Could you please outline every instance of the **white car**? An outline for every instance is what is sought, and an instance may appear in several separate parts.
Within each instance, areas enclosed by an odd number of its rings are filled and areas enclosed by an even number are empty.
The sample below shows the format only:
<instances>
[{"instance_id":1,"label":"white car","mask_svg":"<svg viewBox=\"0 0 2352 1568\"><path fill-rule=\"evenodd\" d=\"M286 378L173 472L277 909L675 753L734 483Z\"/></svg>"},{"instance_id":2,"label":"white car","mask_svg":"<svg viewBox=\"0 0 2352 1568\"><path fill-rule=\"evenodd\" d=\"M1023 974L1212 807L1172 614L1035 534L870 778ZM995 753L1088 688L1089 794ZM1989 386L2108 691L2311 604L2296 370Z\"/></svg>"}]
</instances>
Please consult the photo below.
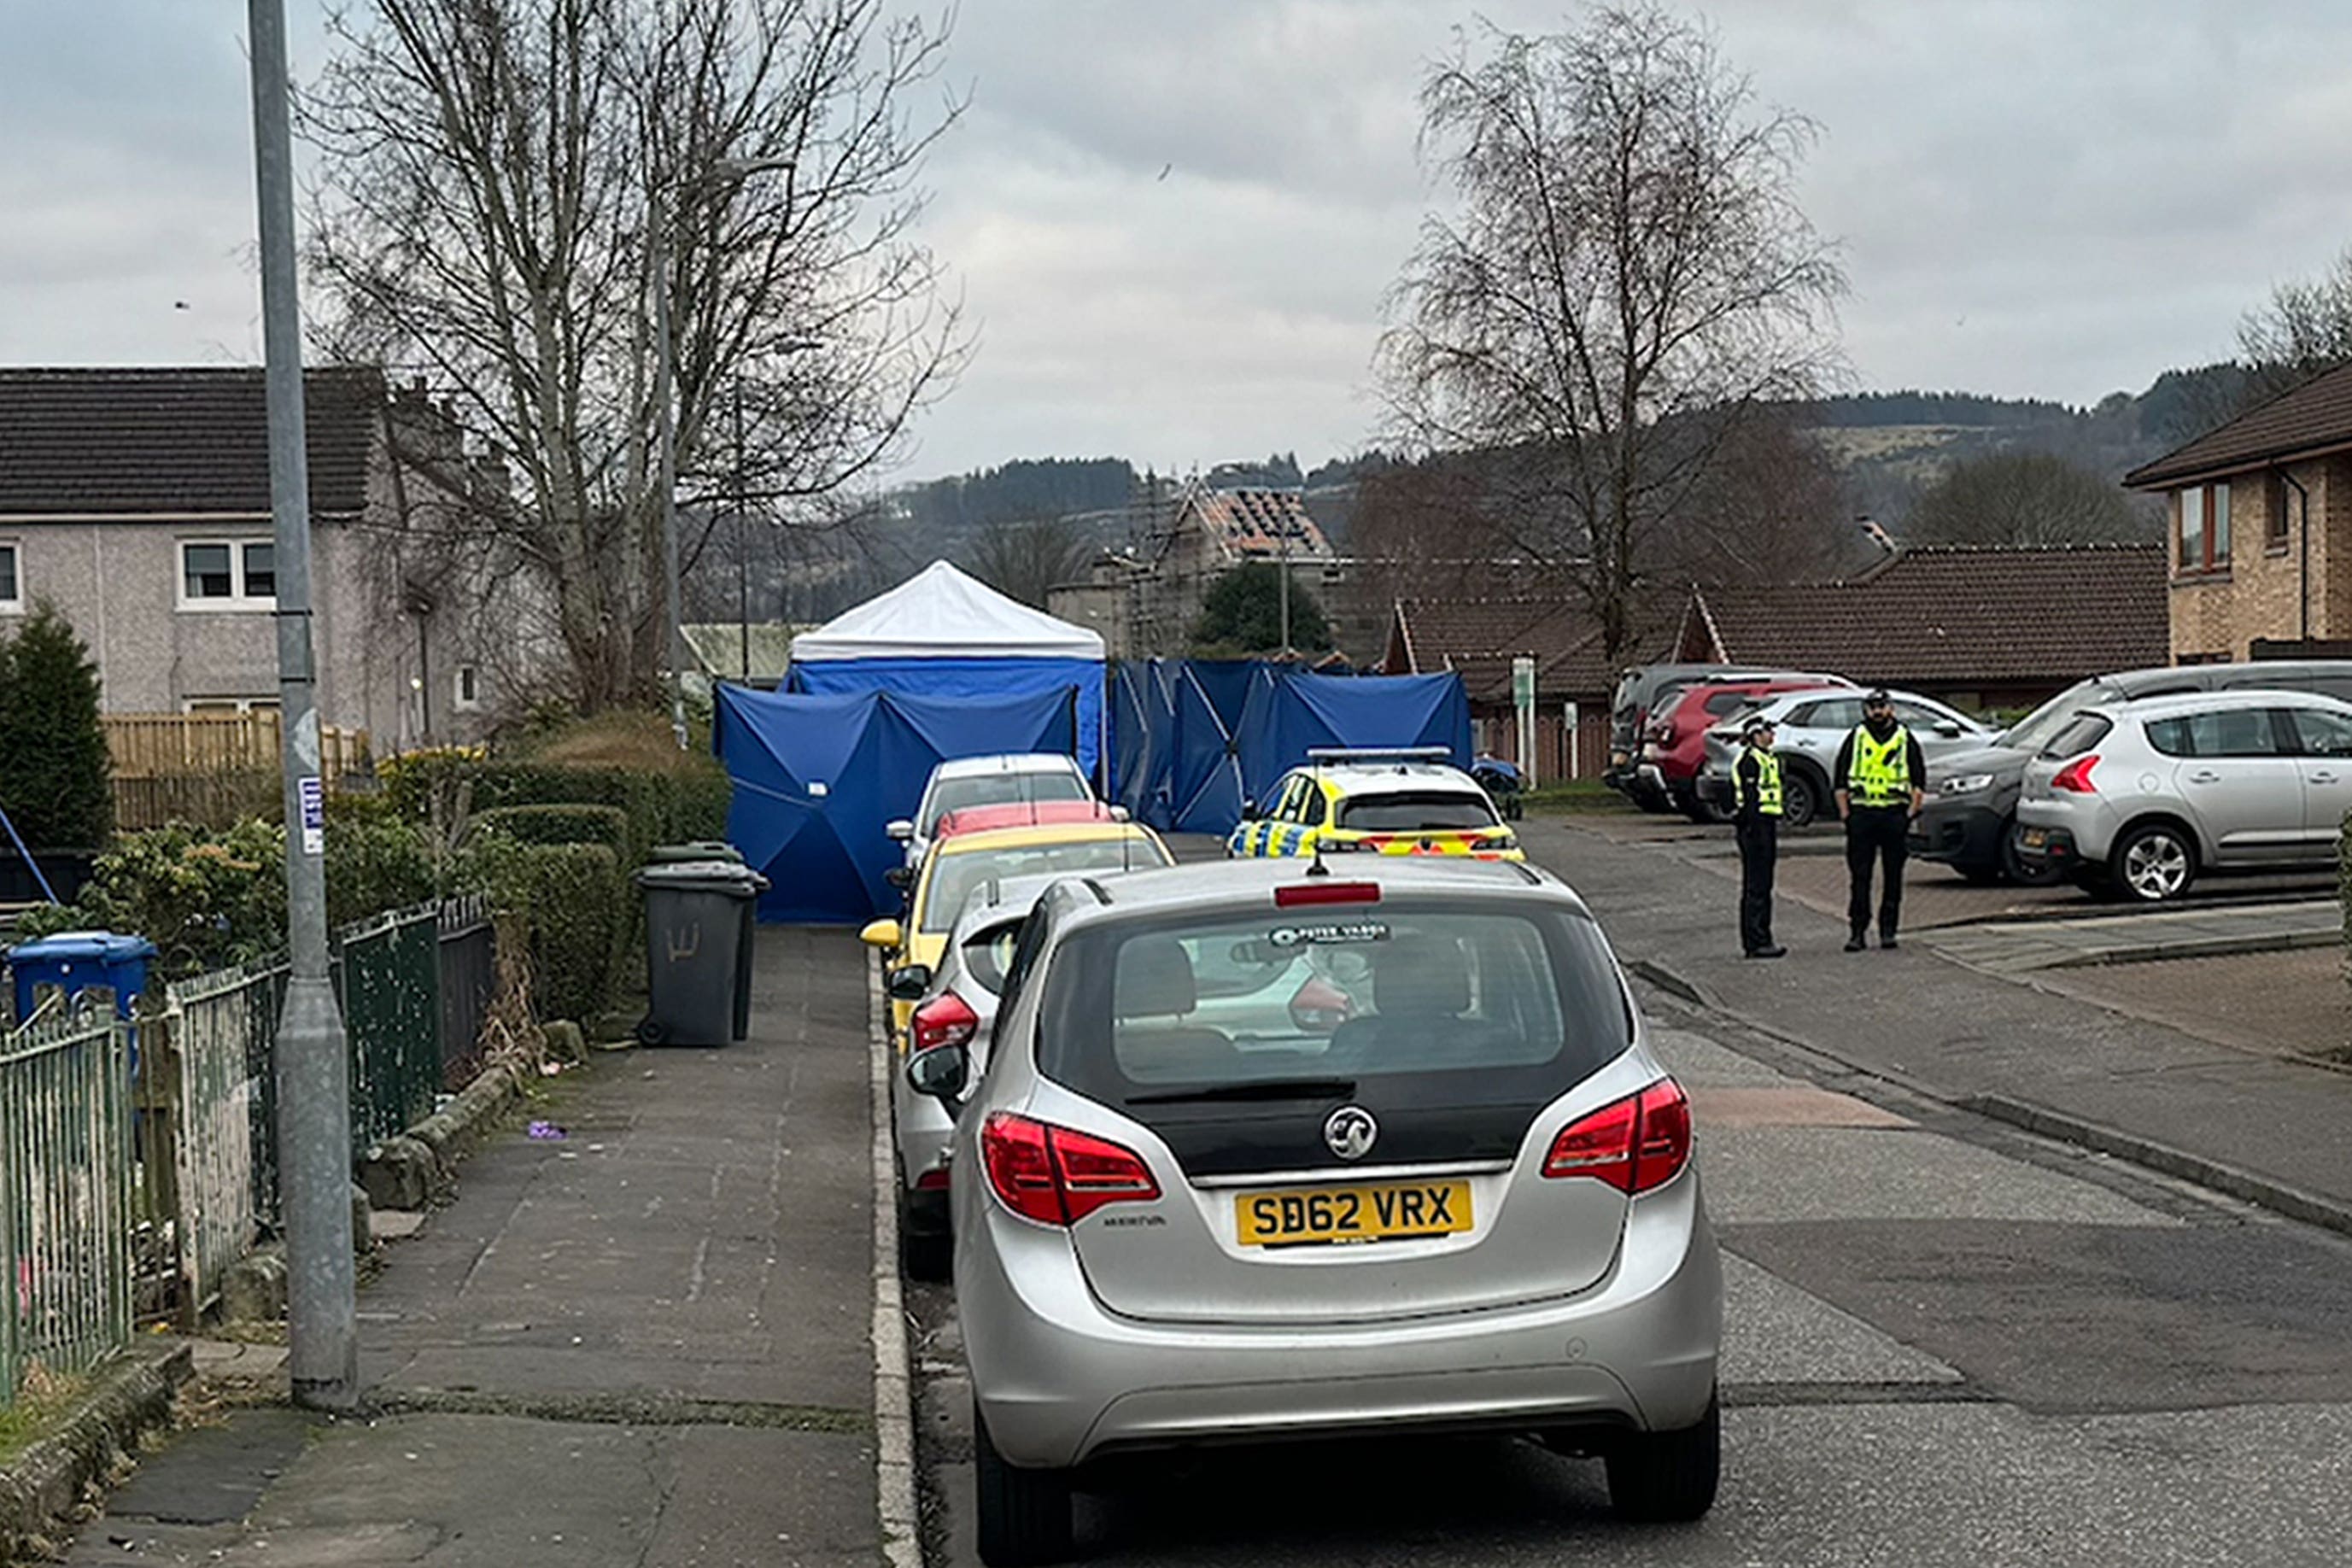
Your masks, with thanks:
<instances>
[{"instance_id":1,"label":"white car","mask_svg":"<svg viewBox=\"0 0 2352 1568\"><path fill-rule=\"evenodd\" d=\"M953 759L939 763L931 772L915 816L888 823L888 836L905 846L905 865L918 866L935 835L941 817L951 812L982 805L1094 800L1094 790L1073 757L1058 753L1017 753Z\"/></svg>"}]
</instances>

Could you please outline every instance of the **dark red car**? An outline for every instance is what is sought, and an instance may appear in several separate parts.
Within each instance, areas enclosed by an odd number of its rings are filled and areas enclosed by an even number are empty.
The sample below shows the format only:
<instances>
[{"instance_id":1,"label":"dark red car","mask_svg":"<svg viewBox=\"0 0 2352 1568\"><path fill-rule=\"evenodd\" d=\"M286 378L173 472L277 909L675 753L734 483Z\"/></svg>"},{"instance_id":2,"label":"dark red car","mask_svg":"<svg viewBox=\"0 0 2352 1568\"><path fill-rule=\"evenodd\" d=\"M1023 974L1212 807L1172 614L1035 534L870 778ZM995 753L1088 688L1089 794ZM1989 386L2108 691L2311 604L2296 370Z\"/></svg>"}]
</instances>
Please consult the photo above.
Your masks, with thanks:
<instances>
[{"instance_id":1,"label":"dark red car","mask_svg":"<svg viewBox=\"0 0 2352 1568\"><path fill-rule=\"evenodd\" d=\"M1769 678L1706 683L1689 687L1653 711L1644 733L1637 775L1638 787L1660 793L1674 807L1699 823L1719 820L1717 809L1700 799L1695 785L1706 761L1706 734L1711 727L1767 698L1791 691L1830 688L1851 688L1853 683L1837 677L1790 672Z\"/></svg>"}]
</instances>

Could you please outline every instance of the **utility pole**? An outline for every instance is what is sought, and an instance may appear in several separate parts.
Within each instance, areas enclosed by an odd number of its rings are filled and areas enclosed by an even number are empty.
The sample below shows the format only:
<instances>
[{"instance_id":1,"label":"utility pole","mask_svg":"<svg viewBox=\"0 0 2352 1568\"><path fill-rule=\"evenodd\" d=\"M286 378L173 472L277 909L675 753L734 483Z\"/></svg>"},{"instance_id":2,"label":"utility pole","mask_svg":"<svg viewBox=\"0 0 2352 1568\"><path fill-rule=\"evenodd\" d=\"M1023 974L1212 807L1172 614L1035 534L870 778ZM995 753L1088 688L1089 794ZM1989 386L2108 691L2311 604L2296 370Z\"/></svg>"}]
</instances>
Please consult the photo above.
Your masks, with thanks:
<instances>
[{"instance_id":1,"label":"utility pole","mask_svg":"<svg viewBox=\"0 0 2352 1568\"><path fill-rule=\"evenodd\" d=\"M740 639L740 679L747 687L751 684L749 599L748 546L745 527L745 446L742 385L740 372L732 387L733 498L736 549L739 559L739 617Z\"/></svg>"},{"instance_id":2,"label":"utility pole","mask_svg":"<svg viewBox=\"0 0 2352 1568\"><path fill-rule=\"evenodd\" d=\"M1292 650L1291 632L1289 543L1293 524L1292 520L1286 510L1279 513L1277 518L1280 567L1279 605L1282 656L1288 658ZM1300 504L1304 505L1302 490Z\"/></svg>"},{"instance_id":3,"label":"utility pole","mask_svg":"<svg viewBox=\"0 0 2352 1568\"><path fill-rule=\"evenodd\" d=\"M276 626L279 673L290 973L274 1049L281 1209L288 1239L290 1392L298 1404L333 1411L354 1407L359 1398L346 1035L330 980L324 878L323 794L310 605L310 541L289 118L289 85L282 0L248 0L272 508L275 521Z\"/></svg>"}]
</instances>

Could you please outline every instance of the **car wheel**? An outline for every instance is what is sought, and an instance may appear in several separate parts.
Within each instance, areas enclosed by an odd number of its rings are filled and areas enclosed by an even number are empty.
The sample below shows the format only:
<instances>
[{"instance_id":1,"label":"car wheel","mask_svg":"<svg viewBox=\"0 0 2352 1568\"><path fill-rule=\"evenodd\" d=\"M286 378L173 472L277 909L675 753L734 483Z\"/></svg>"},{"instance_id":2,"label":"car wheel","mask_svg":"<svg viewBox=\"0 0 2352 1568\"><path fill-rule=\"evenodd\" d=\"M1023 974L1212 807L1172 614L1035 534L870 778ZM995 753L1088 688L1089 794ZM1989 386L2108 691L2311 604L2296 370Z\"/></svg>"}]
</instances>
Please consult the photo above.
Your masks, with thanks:
<instances>
[{"instance_id":1,"label":"car wheel","mask_svg":"<svg viewBox=\"0 0 2352 1568\"><path fill-rule=\"evenodd\" d=\"M1792 829L1801 828L1810 825L1819 814L1822 796L1818 786L1809 774L1800 772L1785 772L1782 788L1782 825Z\"/></svg>"},{"instance_id":2,"label":"car wheel","mask_svg":"<svg viewBox=\"0 0 2352 1568\"><path fill-rule=\"evenodd\" d=\"M1072 1498L1067 1472L1056 1469L1029 1469L1012 1465L997 1451L975 1402L973 1415L978 1553L988 1568L1019 1568L1058 1562L1069 1554L1073 1544Z\"/></svg>"},{"instance_id":3,"label":"car wheel","mask_svg":"<svg viewBox=\"0 0 2352 1568\"><path fill-rule=\"evenodd\" d=\"M2024 858L2018 846L2019 827L2012 818L2002 834L1999 872L2012 882L2021 886L2037 887L2055 885L2066 873L2064 868L2047 860L2037 862Z\"/></svg>"},{"instance_id":4,"label":"car wheel","mask_svg":"<svg viewBox=\"0 0 2352 1568\"><path fill-rule=\"evenodd\" d=\"M1987 886L1998 884L2004 879L2005 872L2001 866L1970 862L1954 862L1953 868L1966 882L1977 886Z\"/></svg>"},{"instance_id":5,"label":"car wheel","mask_svg":"<svg viewBox=\"0 0 2352 1568\"><path fill-rule=\"evenodd\" d=\"M2108 880L2118 893L2135 902L2158 903L2179 898L2196 876L2193 847L2180 829L2167 823L2153 823L2130 828L2109 851Z\"/></svg>"},{"instance_id":6,"label":"car wheel","mask_svg":"<svg viewBox=\"0 0 2352 1568\"><path fill-rule=\"evenodd\" d=\"M1690 793L1677 797L1676 806L1689 820L1701 825L1717 825L1732 820L1732 812L1717 805L1694 790Z\"/></svg>"},{"instance_id":7,"label":"car wheel","mask_svg":"<svg viewBox=\"0 0 2352 1568\"><path fill-rule=\"evenodd\" d=\"M1642 1522L1679 1522L1698 1520L1710 1510L1717 1491L1720 1469L1720 1402L1712 1395L1702 1419L1693 1426L1675 1431L1627 1434L1616 1440L1606 1452L1605 1464L1612 1505L1621 1518Z\"/></svg>"}]
</instances>

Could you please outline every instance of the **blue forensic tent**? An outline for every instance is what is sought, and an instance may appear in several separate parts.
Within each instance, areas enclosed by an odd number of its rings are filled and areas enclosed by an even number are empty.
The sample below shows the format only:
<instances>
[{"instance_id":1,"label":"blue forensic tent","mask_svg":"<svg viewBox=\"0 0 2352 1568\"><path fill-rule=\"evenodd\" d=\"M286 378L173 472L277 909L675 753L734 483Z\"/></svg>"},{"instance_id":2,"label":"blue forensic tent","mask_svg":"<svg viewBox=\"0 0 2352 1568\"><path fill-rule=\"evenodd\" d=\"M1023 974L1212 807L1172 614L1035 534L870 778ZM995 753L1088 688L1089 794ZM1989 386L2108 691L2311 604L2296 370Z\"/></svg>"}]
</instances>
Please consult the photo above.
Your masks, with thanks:
<instances>
[{"instance_id":1,"label":"blue forensic tent","mask_svg":"<svg viewBox=\"0 0 2352 1568\"><path fill-rule=\"evenodd\" d=\"M891 590L793 639L787 689L814 696L883 690L900 695L985 702L1013 697L1076 690L1077 717L1076 744L1052 748L1074 752L1087 775L1099 779L1105 763L1104 728L1105 649L1098 635L1011 600L942 560ZM988 748L999 752L1021 749L1008 744Z\"/></svg>"},{"instance_id":2,"label":"blue forensic tent","mask_svg":"<svg viewBox=\"0 0 2352 1568\"><path fill-rule=\"evenodd\" d=\"M1159 661L1122 666L1113 687L1118 798L1140 819L1163 829L1223 835L1241 818L1244 801L1265 798L1286 770L1305 764L1309 748L1444 746L1455 764L1466 769L1472 760L1468 703L1459 677L1454 673L1397 677L1327 676L1259 661Z\"/></svg>"},{"instance_id":3,"label":"blue forensic tent","mask_svg":"<svg viewBox=\"0 0 2352 1568\"><path fill-rule=\"evenodd\" d=\"M761 921L815 923L857 922L899 907L901 898L884 875L903 859L901 847L886 836L889 820L913 816L931 768L942 759L1010 752L1070 752L1076 699L1070 688L986 700L877 691L821 695L775 693L723 684L718 689L715 746L734 784L728 837L772 884L758 903Z\"/></svg>"}]
</instances>

